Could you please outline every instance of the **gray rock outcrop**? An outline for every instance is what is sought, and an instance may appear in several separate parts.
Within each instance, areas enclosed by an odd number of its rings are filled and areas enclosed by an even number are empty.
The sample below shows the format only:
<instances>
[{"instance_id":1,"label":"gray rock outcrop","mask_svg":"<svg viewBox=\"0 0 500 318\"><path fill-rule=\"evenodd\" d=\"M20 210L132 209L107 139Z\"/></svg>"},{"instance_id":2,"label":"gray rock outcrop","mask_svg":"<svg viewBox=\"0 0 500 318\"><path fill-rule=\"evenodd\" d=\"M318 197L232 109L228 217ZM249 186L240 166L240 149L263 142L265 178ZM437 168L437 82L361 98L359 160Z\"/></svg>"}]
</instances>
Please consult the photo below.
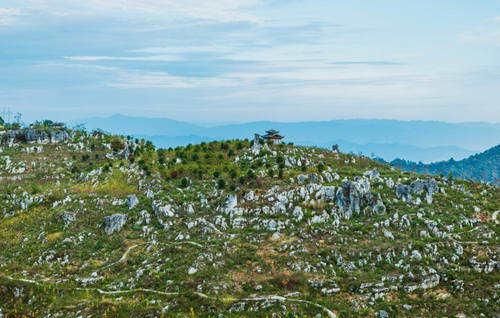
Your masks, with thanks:
<instances>
[{"instance_id":1,"label":"gray rock outcrop","mask_svg":"<svg viewBox=\"0 0 500 318\"><path fill-rule=\"evenodd\" d=\"M356 177L354 181L345 180L342 184L337 190L336 195L336 203L345 218L349 219L353 214L359 214L363 206L373 205L373 197L370 191L370 183L368 179L364 178Z\"/></svg>"},{"instance_id":2,"label":"gray rock outcrop","mask_svg":"<svg viewBox=\"0 0 500 318\"><path fill-rule=\"evenodd\" d=\"M121 230L126 223L128 218L127 215L123 214L115 214L108 216L104 217L104 229L106 233L106 234L110 235Z\"/></svg>"},{"instance_id":3,"label":"gray rock outcrop","mask_svg":"<svg viewBox=\"0 0 500 318\"><path fill-rule=\"evenodd\" d=\"M133 209L138 203L139 205L139 201L136 195L134 194L127 196L127 205L129 209Z\"/></svg>"},{"instance_id":4,"label":"gray rock outcrop","mask_svg":"<svg viewBox=\"0 0 500 318\"><path fill-rule=\"evenodd\" d=\"M76 220L76 216L74 213L70 212L63 212L60 216L61 219L65 225L66 226L67 226L72 223Z\"/></svg>"},{"instance_id":5,"label":"gray rock outcrop","mask_svg":"<svg viewBox=\"0 0 500 318\"><path fill-rule=\"evenodd\" d=\"M401 184L396 184L396 197L404 202L409 203L413 201L413 195L419 196L424 193L427 204L432 204L433 200L433 196L439 189L438 185L436 180L432 178L427 178L429 179L423 180L418 179L414 181L409 185ZM420 202L419 200L416 202Z\"/></svg>"},{"instance_id":6,"label":"gray rock outcrop","mask_svg":"<svg viewBox=\"0 0 500 318\"><path fill-rule=\"evenodd\" d=\"M14 142L36 142L49 141L53 143L57 143L62 142L68 140L70 136L66 130L62 129L55 129L46 131L38 129L30 128L23 128L25 129L10 130L1 136L0 144L8 144Z\"/></svg>"}]
</instances>

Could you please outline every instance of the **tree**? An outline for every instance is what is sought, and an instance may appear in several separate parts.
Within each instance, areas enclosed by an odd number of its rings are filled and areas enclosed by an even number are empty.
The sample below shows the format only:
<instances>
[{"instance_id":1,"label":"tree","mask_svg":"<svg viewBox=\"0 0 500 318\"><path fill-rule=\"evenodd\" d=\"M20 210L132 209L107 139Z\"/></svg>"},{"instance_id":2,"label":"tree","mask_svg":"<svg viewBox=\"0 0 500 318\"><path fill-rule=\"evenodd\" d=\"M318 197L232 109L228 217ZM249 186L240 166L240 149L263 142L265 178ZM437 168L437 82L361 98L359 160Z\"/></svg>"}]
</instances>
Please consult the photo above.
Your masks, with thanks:
<instances>
[{"instance_id":1,"label":"tree","mask_svg":"<svg viewBox=\"0 0 500 318\"><path fill-rule=\"evenodd\" d=\"M320 162L317 166L317 168L316 166L318 172L321 173L325 170L325 166L324 164Z\"/></svg>"},{"instance_id":2,"label":"tree","mask_svg":"<svg viewBox=\"0 0 500 318\"><path fill-rule=\"evenodd\" d=\"M5 123L4 119L0 116L0 125L2 125L2 127Z\"/></svg>"},{"instance_id":3,"label":"tree","mask_svg":"<svg viewBox=\"0 0 500 318\"><path fill-rule=\"evenodd\" d=\"M118 137L113 137L110 143L111 143L111 147L114 152L117 152L124 149L125 148L125 144L122 139L121 139Z\"/></svg>"},{"instance_id":4,"label":"tree","mask_svg":"<svg viewBox=\"0 0 500 318\"><path fill-rule=\"evenodd\" d=\"M185 177L181 179L181 185L179 185L183 188L187 188L189 186L190 182L188 178Z\"/></svg>"},{"instance_id":5,"label":"tree","mask_svg":"<svg viewBox=\"0 0 500 318\"><path fill-rule=\"evenodd\" d=\"M220 189L224 189L226 185L226 183L224 179L221 178L217 180L217 187Z\"/></svg>"}]
</instances>

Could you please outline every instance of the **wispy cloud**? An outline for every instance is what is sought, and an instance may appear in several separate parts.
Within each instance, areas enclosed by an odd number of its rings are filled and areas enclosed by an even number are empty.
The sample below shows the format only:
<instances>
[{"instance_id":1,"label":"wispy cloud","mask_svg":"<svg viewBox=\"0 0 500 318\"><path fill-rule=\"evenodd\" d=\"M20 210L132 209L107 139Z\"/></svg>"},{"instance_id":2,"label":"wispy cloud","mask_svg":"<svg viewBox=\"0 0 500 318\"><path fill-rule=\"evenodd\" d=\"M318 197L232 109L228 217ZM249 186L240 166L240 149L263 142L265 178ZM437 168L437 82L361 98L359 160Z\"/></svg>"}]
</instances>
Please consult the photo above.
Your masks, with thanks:
<instances>
[{"instance_id":1,"label":"wispy cloud","mask_svg":"<svg viewBox=\"0 0 500 318\"><path fill-rule=\"evenodd\" d=\"M14 8L0 8L0 27L9 25L15 22L16 18L20 16L22 12L18 9Z\"/></svg>"},{"instance_id":2,"label":"wispy cloud","mask_svg":"<svg viewBox=\"0 0 500 318\"><path fill-rule=\"evenodd\" d=\"M258 0L214 0L210 1L200 0L110 0L103 1L101 0L73 1L49 0L26 0L22 2L23 7L29 8L29 13L33 15L39 14L63 17L74 16L87 16L106 15L118 17L125 15L129 17L148 17L151 19L156 19L155 24L163 18L165 22L186 18L204 21L231 22L251 22L255 23L260 20L248 10L261 2Z\"/></svg>"},{"instance_id":3,"label":"wispy cloud","mask_svg":"<svg viewBox=\"0 0 500 318\"><path fill-rule=\"evenodd\" d=\"M116 88L125 89L180 89L197 88L195 89L210 88L235 87L239 85L237 80L226 77L210 77L206 78L198 77L188 77L176 76L163 72L155 72L127 71L122 70L117 72L113 81L107 83L107 86Z\"/></svg>"},{"instance_id":4,"label":"wispy cloud","mask_svg":"<svg viewBox=\"0 0 500 318\"><path fill-rule=\"evenodd\" d=\"M244 10L261 2L256 0L214 0L210 1L202 0L185 0L181 1L171 0L109 0L104 2L100 0L91 0L89 3L95 6L101 6L107 9L115 10L132 11L149 14L165 14L169 15L176 14L180 14L192 18L204 20L213 20L221 22L234 22L243 21L256 22L260 19Z\"/></svg>"},{"instance_id":5,"label":"wispy cloud","mask_svg":"<svg viewBox=\"0 0 500 318\"><path fill-rule=\"evenodd\" d=\"M347 97L363 96L367 98L375 98L379 95L394 97L395 93L398 97L418 91L421 96L436 81L436 76L424 73L417 74L406 68L395 67L391 65L373 65L357 64L345 66L325 65L305 66L302 62L301 67L290 67L284 68L276 65L270 66L263 65L243 72L227 72L221 75L208 77L194 76L175 76L166 72L148 72L137 70L113 69L107 86L123 89L190 89L197 90L235 88L232 91L219 91L221 100L226 97L255 98L265 97L271 92L278 92L283 98L293 96L307 96L314 98L337 97L343 95Z\"/></svg>"},{"instance_id":6,"label":"wispy cloud","mask_svg":"<svg viewBox=\"0 0 500 318\"><path fill-rule=\"evenodd\" d=\"M236 49L227 45L214 45L200 45L192 46L194 45L174 46L148 47L137 49L130 51L134 53L159 54L174 54L197 53L217 53L222 54L232 52Z\"/></svg>"},{"instance_id":7,"label":"wispy cloud","mask_svg":"<svg viewBox=\"0 0 500 318\"><path fill-rule=\"evenodd\" d=\"M310 116L312 104L322 116L335 107L356 117L356 111L348 108L353 105L397 105L386 109L393 111L406 106L416 109L433 104L435 100L451 105L464 104L489 106L498 110L498 72L500 41L500 18L491 4L486 4L478 11L477 6L422 0L410 6L368 1L311 0L305 1L259 0L0 0L0 70L0 90L27 103L50 109L70 104L95 105L118 113L124 105L156 104L159 109L169 103L175 113L182 107L187 115L200 116L195 107L205 107L207 116L219 116L212 107L230 109L246 116L244 109L260 103L265 112L256 111L258 116L266 116L272 109L281 108L277 115ZM16 104L15 98L8 99L0 97L0 104ZM24 90L43 91L45 95L25 95ZM459 37L457 31L465 25L470 26ZM431 14L433 23L421 24ZM467 16L462 16L467 7L471 9ZM425 9L431 5L436 9L431 12ZM289 105L295 105L295 111L290 111Z\"/></svg>"},{"instance_id":8,"label":"wispy cloud","mask_svg":"<svg viewBox=\"0 0 500 318\"><path fill-rule=\"evenodd\" d=\"M481 25L474 28L465 32L461 33L459 37L462 42L470 44L480 44L500 46L500 16L497 16L490 19Z\"/></svg>"},{"instance_id":9,"label":"wispy cloud","mask_svg":"<svg viewBox=\"0 0 500 318\"><path fill-rule=\"evenodd\" d=\"M154 62L175 61L179 61L183 59L182 57L173 55L154 55L150 56L128 56L130 57L122 56L68 56L64 58L70 61L87 62L112 61L150 61Z\"/></svg>"}]
</instances>

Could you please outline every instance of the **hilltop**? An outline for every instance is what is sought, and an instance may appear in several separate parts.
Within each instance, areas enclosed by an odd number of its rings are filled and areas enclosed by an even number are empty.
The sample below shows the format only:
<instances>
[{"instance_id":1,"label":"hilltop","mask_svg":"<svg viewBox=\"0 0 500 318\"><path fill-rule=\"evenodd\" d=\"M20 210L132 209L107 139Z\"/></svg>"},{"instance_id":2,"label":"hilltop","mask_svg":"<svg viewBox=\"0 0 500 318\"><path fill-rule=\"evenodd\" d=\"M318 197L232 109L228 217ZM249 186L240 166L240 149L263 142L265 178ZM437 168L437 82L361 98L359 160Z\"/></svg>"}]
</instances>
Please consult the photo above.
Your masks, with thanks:
<instances>
[{"instance_id":1,"label":"hilltop","mask_svg":"<svg viewBox=\"0 0 500 318\"><path fill-rule=\"evenodd\" d=\"M75 317L242 316L295 316L352 317L493 316L498 314L498 211L500 207L498 187L468 181L430 177L402 171L365 157L288 144L270 145L244 140L213 141L169 149L156 149L150 141L101 133L74 130L48 124L29 128L0 132L0 314L6 317L29 316Z\"/></svg>"},{"instance_id":2,"label":"hilltop","mask_svg":"<svg viewBox=\"0 0 500 318\"><path fill-rule=\"evenodd\" d=\"M101 118L97 117L80 120L75 122L84 125L88 129L103 129L111 133L129 135L153 141L157 147L168 147L185 146L192 143L249 138L254 132L263 131L271 127L280 130L287 140L299 145L331 148L331 144L339 144L344 152L351 152L380 157L388 161L398 158L414 161L431 162L445 160L451 158L462 159L497 144L500 137L500 124L484 123L449 123L434 121L407 121L372 119L356 119L296 122L278 122L262 121L245 123L205 126L172 120L167 118L154 118L114 115Z\"/></svg>"},{"instance_id":3,"label":"hilltop","mask_svg":"<svg viewBox=\"0 0 500 318\"><path fill-rule=\"evenodd\" d=\"M458 161L451 159L447 161L439 162L428 164L419 163L398 159L391 162L391 165L404 170L428 174L448 176L485 182L496 184L498 187L500 184L500 144L481 153L474 155L462 160Z\"/></svg>"}]
</instances>

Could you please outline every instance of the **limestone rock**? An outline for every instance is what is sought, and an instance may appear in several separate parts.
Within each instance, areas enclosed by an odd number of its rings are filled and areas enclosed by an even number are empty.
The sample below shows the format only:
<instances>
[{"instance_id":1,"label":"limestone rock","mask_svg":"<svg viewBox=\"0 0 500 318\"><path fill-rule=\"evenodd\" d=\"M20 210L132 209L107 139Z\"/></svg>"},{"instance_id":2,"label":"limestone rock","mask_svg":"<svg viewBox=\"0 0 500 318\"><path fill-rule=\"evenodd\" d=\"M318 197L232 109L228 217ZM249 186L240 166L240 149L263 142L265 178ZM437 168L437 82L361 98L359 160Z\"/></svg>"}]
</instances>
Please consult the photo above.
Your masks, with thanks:
<instances>
[{"instance_id":1,"label":"limestone rock","mask_svg":"<svg viewBox=\"0 0 500 318\"><path fill-rule=\"evenodd\" d=\"M127 196L127 207L128 205L129 209L133 209L138 203L139 205L139 201L136 195L134 194Z\"/></svg>"},{"instance_id":2,"label":"limestone rock","mask_svg":"<svg viewBox=\"0 0 500 318\"><path fill-rule=\"evenodd\" d=\"M69 212L63 212L60 216L65 225L66 226L76 221L76 217L75 213Z\"/></svg>"},{"instance_id":3,"label":"limestone rock","mask_svg":"<svg viewBox=\"0 0 500 318\"><path fill-rule=\"evenodd\" d=\"M229 195L225 203L225 209L226 211L230 211L234 210L237 206L238 202L236 194L233 194Z\"/></svg>"},{"instance_id":4,"label":"limestone rock","mask_svg":"<svg viewBox=\"0 0 500 318\"><path fill-rule=\"evenodd\" d=\"M110 235L121 230L126 223L127 221L127 215L123 214L115 214L108 216L104 217L104 229L106 233L106 234Z\"/></svg>"}]
</instances>

